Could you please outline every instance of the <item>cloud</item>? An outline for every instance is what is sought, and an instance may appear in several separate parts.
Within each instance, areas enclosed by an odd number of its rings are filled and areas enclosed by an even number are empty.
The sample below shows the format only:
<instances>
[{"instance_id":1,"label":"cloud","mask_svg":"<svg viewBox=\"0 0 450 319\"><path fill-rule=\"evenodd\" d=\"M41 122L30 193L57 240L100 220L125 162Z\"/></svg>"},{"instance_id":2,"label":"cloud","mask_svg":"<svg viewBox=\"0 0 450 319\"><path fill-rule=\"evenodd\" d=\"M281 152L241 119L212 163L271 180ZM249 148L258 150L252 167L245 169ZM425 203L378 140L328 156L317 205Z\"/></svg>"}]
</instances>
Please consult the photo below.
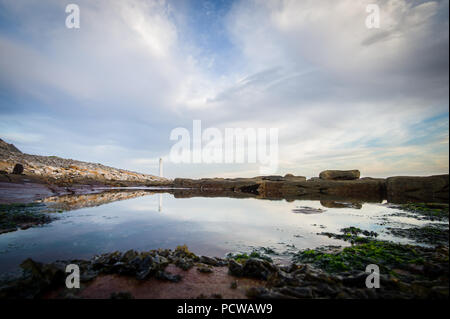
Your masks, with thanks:
<instances>
[{"instance_id":1,"label":"cloud","mask_svg":"<svg viewBox=\"0 0 450 319\"><path fill-rule=\"evenodd\" d=\"M169 138L171 129L182 126L191 130L193 119L201 119L204 127L213 126L223 130L227 127L279 127L280 173L291 172L312 177L325 168L360 168L364 175L423 174L448 172L448 12L448 1L380 0L381 29L367 29L365 25L367 1L292 1L286 0L217 2L128 0L124 1L78 1L81 11L81 29L65 29L65 3L56 0L20 2L0 1L0 107L0 134L25 151L71 157L144 172L157 174L156 159L167 156L173 143ZM165 162L165 172L170 176L250 175L258 171L257 165L176 165Z\"/></svg>"}]
</instances>

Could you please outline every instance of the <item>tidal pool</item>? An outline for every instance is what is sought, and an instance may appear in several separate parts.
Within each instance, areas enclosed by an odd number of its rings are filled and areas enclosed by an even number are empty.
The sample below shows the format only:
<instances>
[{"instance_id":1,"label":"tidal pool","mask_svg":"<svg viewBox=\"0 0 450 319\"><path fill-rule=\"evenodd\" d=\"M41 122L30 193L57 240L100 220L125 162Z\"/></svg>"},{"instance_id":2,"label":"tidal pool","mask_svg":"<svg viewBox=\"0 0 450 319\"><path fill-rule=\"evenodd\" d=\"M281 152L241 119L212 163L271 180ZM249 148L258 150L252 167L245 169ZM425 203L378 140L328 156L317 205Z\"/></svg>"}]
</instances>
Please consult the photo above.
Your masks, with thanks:
<instances>
[{"instance_id":1,"label":"tidal pool","mask_svg":"<svg viewBox=\"0 0 450 319\"><path fill-rule=\"evenodd\" d=\"M397 238L389 234L387 227L411 227L428 223L408 216L393 216L398 210L385 203L370 203L344 204L337 202L335 206L350 206L338 208L325 207L318 201L298 200L290 202L284 200L276 201L249 198L245 199L227 198L175 198L171 193L162 193L158 194L136 190L127 191L106 192L101 194L52 198L44 201L50 206L57 207L63 211L55 215L56 219L48 224L0 235L0 274L9 276L18 272L20 263L28 257L41 262L82 258L89 258L97 254L114 251L139 250L147 250L161 248L172 248L185 244L196 254L222 257L231 252L250 252L256 248L264 247L273 249L277 254L271 257L275 260L287 260L292 252L307 248L314 248L324 245L349 245L348 243L317 234L321 232L336 232L345 227L353 226L379 233L378 239L386 239L404 243L412 242L403 238Z\"/></svg>"}]
</instances>

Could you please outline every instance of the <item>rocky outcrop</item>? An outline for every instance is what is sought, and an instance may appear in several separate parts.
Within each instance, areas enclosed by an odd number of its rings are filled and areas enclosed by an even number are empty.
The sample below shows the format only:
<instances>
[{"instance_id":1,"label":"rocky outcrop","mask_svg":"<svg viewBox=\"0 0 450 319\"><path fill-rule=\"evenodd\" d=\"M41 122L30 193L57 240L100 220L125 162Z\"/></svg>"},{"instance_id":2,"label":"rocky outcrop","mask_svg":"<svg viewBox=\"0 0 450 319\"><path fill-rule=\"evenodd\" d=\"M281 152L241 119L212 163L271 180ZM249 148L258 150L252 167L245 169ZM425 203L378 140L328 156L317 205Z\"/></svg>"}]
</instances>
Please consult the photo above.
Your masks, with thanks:
<instances>
[{"instance_id":1,"label":"rocky outcrop","mask_svg":"<svg viewBox=\"0 0 450 319\"><path fill-rule=\"evenodd\" d=\"M358 170L325 170L327 171L323 171L319 174L319 178L323 180L355 180L360 178L360 171Z\"/></svg>"},{"instance_id":2,"label":"rocky outcrop","mask_svg":"<svg viewBox=\"0 0 450 319\"><path fill-rule=\"evenodd\" d=\"M224 196L241 198L250 197L275 200L280 199L292 200L301 199L329 201L329 205L336 205L332 202L345 200L345 204L337 204L341 207L364 201L373 202L381 202L384 198L391 202L405 203L410 201L415 202L449 202L449 175L443 175L427 177L392 177L387 179L366 177L352 180L327 180L319 178L312 178L307 181L305 177L288 175L284 177L276 176L228 179L219 178L192 180L194 179L174 179L174 186L184 189L173 193L177 197L191 197L198 196L217 197Z\"/></svg>"},{"instance_id":3,"label":"rocky outcrop","mask_svg":"<svg viewBox=\"0 0 450 319\"><path fill-rule=\"evenodd\" d=\"M258 189L259 194L268 198L276 198L280 197L289 198L295 198L299 199L305 197L311 198L313 194L318 199L327 197L344 198L352 198L371 201L376 200L381 200L385 194L385 179L364 178L352 181L315 180L305 181L295 181L285 180L281 182L273 182L269 181L262 183Z\"/></svg>"},{"instance_id":4,"label":"rocky outcrop","mask_svg":"<svg viewBox=\"0 0 450 319\"><path fill-rule=\"evenodd\" d=\"M391 177L387 178L386 182L387 198L389 202L398 203L412 201L435 202L449 201L449 174L437 175L425 177L417 177L405 176Z\"/></svg>"},{"instance_id":5,"label":"rocky outcrop","mask_svg":"<svg viewBox=\"0 0 450 319\"><path fill-rule=\"evenodd\" d=\"M231 193L235 198L239 194L247 194L253 197L268 199L330 199L337 199L342 198L357 199L369 201L381 201L385 196L385 179L366 178L350 181L343 180L339 181L315 179L307 181L305 177L299 176L293 176L283 177L263 177L245 178L227 179L219 178L192 180L194 179L174 179L174 187L181 188L189 188L198 189L206 193Z\"/></svg>"},{"instance_id":6,"label":"rocky outcrop","mask_svg":"<svg viewBox=\"0 0 450 319\"><path fill-rule=\"evenodd\" d=\"M0 140L0 150L4 150L8 152L21 153L23 153L18 149L12 144L9 144L4 141L1 138Z\"/></svg>"},{"instance_id":7,"label":"rocky outcrop","mask_svg":"<svg viewBox=\"0 0 450 319\"><path fill-rule=\"evenodd\" d=\"M29 176L36 176L55 184L59 185L88 184L99 183L112 186L159 185L170 185L172 181L168 179L147 174L143 174L126 170L111 167L96 163L92 163L52 156L44 156L25 154L16 149L13 144L8 144L0 140L0 169L9 173L18 174L22 173Z\"/></svg>"}]
</instances>

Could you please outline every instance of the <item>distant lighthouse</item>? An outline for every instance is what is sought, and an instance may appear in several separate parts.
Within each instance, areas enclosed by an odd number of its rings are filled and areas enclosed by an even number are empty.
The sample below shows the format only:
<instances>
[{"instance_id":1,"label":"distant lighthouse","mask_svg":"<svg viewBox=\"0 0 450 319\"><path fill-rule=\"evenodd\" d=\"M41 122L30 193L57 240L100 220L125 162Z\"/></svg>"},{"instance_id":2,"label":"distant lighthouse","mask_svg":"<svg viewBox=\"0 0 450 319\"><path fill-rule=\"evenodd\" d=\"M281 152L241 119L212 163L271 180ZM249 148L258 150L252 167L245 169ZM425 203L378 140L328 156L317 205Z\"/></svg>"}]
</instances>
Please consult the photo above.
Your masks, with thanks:
<instances>
[{"instance_id":1,"label":"distant lighthouse","mask_svg":"<svg viewBox=\"0 0 450 319\"><path fill-rule=\"evenodd\" d=\"M161 157L159 160L159 176L162 177L163 177L163 161Z\"/></svg>"}]
</instances>

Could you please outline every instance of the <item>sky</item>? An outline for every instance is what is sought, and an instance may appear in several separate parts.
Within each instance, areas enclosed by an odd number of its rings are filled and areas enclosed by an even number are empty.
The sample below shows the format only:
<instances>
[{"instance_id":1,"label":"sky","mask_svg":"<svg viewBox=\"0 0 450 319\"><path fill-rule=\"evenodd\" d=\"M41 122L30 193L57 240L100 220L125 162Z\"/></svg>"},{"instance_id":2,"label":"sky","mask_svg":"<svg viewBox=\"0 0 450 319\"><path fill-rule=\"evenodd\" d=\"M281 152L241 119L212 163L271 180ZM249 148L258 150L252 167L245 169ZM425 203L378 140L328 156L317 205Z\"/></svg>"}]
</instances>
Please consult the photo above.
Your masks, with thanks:
<instances>
[{"instance_id":1,"label":"sky","mask_svg":"<svg viewBox=\"0 0 450 319\"><path fill-rule=\"evenodd\" d=\"M158 159L163 157L165 177L247 177L259 175L259 163L172 163L169 154L176 141L169 139L173 129L183 127L192 132L193 120L201 120L202 128L213 127L223 132L227 128L278 128L278 176L288 173L311 177L326 169L359 169L362 176L430 175L449 173L449 1L444 1L272 0L212 1L190 0L167 1L121 0L30 0L22 1L0 0L0 137L27 153L58 156L103 164L145 173L158 174ZM72 2L80 7L80 28L67 29L65 8ZM378 4L380 12L380 28L366 28L366 5Z\"/></svg>"}]
</instances>

